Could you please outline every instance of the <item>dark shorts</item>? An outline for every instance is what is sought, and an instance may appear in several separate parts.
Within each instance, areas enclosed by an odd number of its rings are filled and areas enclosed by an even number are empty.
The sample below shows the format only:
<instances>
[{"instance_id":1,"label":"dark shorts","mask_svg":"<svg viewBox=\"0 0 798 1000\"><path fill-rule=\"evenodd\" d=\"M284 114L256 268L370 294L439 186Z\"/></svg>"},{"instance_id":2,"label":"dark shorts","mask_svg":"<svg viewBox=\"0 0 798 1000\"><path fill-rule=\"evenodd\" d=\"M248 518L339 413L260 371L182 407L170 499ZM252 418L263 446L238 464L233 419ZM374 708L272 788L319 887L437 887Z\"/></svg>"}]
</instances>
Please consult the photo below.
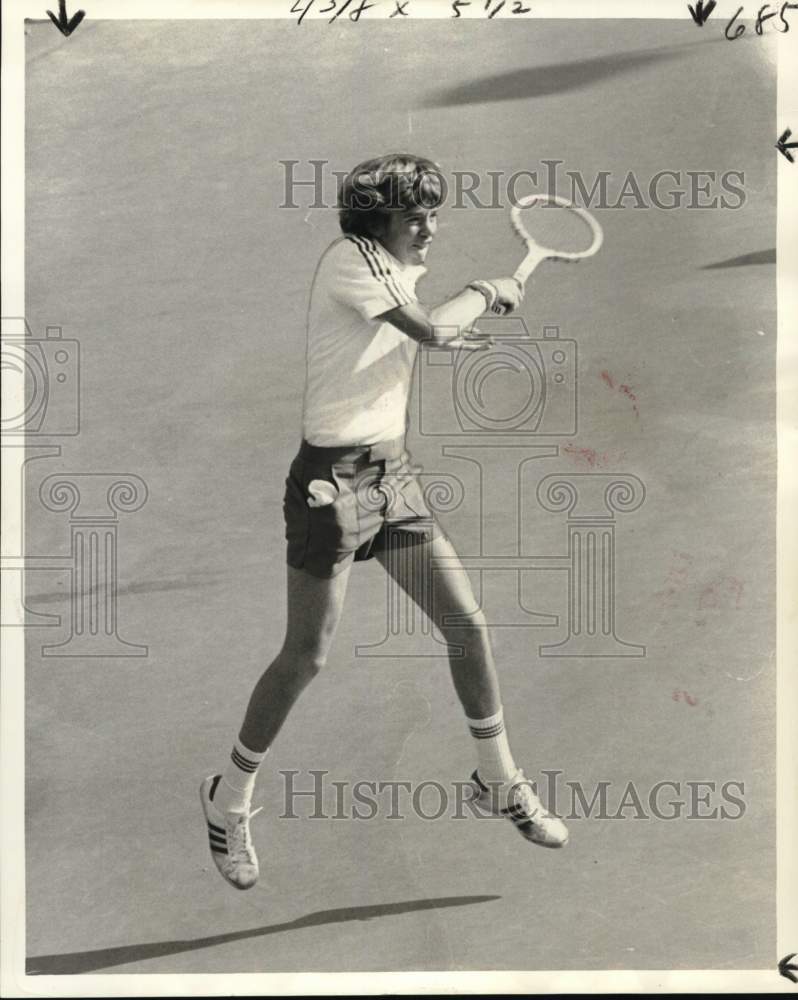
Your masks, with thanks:
<instances>
[{"instance_id":1,"label":"dark shorts","mask_svg":"<svg viewBox=\"0 0 798 1000\"><path fill-rule=\"evenodd\" d=\"M290 468L284 499L288 564L318 577L332 577L354 561L366 560L385 550L390 538L400 538L403 546L429 541L442 533L424 500L423 491L402 440L361 447L322 448L303 442Z\"/></svg>"}]
</instances>

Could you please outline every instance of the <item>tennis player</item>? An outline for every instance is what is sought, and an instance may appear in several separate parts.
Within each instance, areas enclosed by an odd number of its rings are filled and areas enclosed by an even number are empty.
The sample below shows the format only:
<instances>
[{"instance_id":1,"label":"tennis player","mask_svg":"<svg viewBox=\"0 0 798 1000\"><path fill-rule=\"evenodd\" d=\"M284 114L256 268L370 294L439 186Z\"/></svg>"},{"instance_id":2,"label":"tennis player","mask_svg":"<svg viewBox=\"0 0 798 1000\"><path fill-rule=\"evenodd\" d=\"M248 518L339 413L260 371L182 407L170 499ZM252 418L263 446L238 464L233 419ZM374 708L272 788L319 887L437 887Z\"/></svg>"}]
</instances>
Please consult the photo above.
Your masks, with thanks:
<instances>
[{"instance_id":1,"label":"tennis player","mask_svg":"<svg viewBox=\"0 0 798 1000\"><path fill-rule=\"evenodd\" d=\"M490 340L470 330L485 311L508 312L518 308L524 291L512 277L473 281L453 297L429 311L418 302L415 289L436 232L443 187L437 165L422 157L394 153L361 163L344 180L339 191L340 236L323 252L310 291L302 444L289 470L284 500L287 546L287 628L282 648L256 684L227 766L201 783L201 794L212 856L221 875L239 890L255 885L260 870L250 836L251 802L257 773L296 699L325 664L342 610L352 564L375 557L438 627L449 647L451 676L475 745L477 766L472 776L475 804L485 811L506 816L527 840L549 847L563 847L569 836L562 821L545 810L513 758L505 729L499 686L485 620L453 547L426 506L405 445L408 397L416 351L429 345L467 351L490 349ZM445 558L447 570L424 575L409 569L411 560L389 559L389 533L403 545L422 546L414 566Z\"/></svg>"}]
</instances>

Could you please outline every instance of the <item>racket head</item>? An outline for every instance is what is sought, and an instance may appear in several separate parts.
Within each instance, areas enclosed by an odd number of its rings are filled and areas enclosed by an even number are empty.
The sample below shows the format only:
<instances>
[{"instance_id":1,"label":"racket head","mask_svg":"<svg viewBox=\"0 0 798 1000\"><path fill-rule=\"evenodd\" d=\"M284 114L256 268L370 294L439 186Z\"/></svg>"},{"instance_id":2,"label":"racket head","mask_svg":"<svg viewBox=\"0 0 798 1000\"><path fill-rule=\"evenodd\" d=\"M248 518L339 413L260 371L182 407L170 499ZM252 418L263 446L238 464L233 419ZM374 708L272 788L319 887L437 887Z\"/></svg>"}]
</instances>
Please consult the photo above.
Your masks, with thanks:
<instances>
[{"instance_id":1,"label":"racket head","mask_svg":"<svg viewBox=\"0 0 798 1000\"><path fill-rule=\"evenodd\" d=\"M513 229L530 250L534 250L536 259L580 260L590 257L597 253L603 242L603 231L597 220L586 210L559 196L548 194L530 194L518 200L511 208L510 218ZM526 229L523 219L524 210L538 205L556 207L571 213L583 221L590 230L591 242L587 248L575 251L550 248L539 242Z\"/></svg>"}]
</instances>

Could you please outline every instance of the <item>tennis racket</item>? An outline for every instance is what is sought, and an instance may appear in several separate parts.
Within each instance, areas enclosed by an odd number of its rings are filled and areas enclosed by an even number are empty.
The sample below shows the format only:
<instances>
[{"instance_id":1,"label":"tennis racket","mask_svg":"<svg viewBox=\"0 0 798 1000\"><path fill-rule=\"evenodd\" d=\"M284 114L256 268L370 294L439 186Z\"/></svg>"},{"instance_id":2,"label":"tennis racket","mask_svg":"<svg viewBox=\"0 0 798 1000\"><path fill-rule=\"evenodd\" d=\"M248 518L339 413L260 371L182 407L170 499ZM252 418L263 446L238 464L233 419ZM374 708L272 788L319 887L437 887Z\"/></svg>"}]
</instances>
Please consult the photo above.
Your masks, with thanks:
<instances>
[{"instance_id":1,"label":"tennis racket","mask_svg":"<svg viewBox=\"0 0 798 1000\"><path fill-rule=\"evenodd\" d=\"M523 286L538 265L545 260L577 261L597 254L603 242L603 232L598 222L587 210L577 206L563 198L548 194L533 194L521 198L511 209L511 225L526 247L526 255L514 273L515 280ZM571 249L586 241L585 224L589 230L592 242L584 249Z\"/></svg>"}]
</instances>

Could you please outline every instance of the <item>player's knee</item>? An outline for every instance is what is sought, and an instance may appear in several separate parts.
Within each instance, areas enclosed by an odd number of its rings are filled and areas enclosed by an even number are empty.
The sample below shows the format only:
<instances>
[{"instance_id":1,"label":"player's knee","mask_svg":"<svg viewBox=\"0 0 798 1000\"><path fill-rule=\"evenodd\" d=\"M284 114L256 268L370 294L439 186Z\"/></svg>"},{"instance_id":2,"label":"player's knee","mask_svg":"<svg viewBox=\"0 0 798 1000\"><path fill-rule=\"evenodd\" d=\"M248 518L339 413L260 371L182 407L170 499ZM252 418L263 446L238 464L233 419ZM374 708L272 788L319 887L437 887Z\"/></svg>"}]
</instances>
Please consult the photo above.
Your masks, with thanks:
<instances>
[{"instance_id":1,"label":"player's knee","mask_svg":"<svg viewBox=\"0 0 798 1000\"><path fill-rule=\"evenodd\" d=\"M309 653L304 660L303 669L307 676L311 678L317 676L326 665L327 660L327 656L326 652L315 651Z\"/></svg>"},{"instance_id":2,"label":"player's knee","mask_svg":"<svg viewBox=\"0 0 798 1000\"><path fill-rule=\"evenodd\" d=\"M327 658L327 651L316 643L293 641L284 645L281 657L285 668L293 675L302 677L306 681L316 677L326 664Z\"/></svg>"}]
</instances>

